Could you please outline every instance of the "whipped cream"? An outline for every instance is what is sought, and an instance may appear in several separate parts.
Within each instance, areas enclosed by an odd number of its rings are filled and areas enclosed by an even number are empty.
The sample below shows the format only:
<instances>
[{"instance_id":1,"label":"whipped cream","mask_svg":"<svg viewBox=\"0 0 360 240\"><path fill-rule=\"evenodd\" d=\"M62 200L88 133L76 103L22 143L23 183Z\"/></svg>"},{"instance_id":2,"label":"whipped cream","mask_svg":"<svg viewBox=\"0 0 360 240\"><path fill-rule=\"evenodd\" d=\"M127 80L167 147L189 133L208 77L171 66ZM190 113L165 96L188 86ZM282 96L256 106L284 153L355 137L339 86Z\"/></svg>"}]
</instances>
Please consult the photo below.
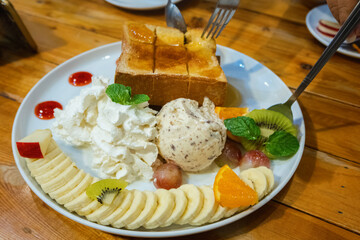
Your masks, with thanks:
<instances>
[{"instance_id":1,"label":"whipped cream","mask_svg":"<svg viewBox=\"0 0 360 240\"><path fill-rule=\"evenodd\" d=\"M52 131L54 135L62 139L69 144L76 146L91 146L94 158L93 157L92 168L103 178L122 178L131 182L139 179L148 180L152 179L153 172L151 165L156 160L158 153L158 149L154 142L156 136L157 136L155 111L149 108L147 102L136 105L123 105L113 102L105 92L110 80L102 77L92 77L92 86L84 89L80 93L80 95L70 100L63 110L55 109L54 113L55 117L55 121L52 126Z\"/></svg>"}]
</instances>

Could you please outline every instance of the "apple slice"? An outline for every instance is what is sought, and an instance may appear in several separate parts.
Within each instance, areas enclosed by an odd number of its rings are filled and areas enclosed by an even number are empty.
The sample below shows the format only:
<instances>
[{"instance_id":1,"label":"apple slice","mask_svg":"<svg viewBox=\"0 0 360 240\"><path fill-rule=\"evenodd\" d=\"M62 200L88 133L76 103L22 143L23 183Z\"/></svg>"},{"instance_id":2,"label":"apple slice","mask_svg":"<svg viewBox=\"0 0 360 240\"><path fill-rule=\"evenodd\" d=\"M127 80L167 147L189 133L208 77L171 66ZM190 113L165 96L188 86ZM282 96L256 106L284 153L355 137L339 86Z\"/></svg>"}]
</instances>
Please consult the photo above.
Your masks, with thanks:
<instances>
[{"instance_id":1,"label":"apple slice","mask_svg":"<svg viewBox=\"0 0 360 240\"><path fill-rule=\"evenodd\" d=\"M50 130L48 129L45 129L41 130L37 130L33 132L33 133L17 142L16 143L18 151L20 155L21 156L27 158L44 158L46 151L51 139L52 135Z\"/></svg>"},{"instance_id":2,"label":"apple slice","mask_svg":"<svg viewBox=\"0 0 360 240\"><path fill-rule=\"evenodd\" d=\"M338 23L322 19L319 22L319 24L323 26L324 27L325 27L334 31L338 31L340 29L340 25Z\"/></svg>"},{"instance_id":3,"label":"apple slice","mask_svg":"<svg viewBox=\"0 0 360 240\"><path fill-rule=\"evenodd\" d=\"M317 28L318 31L322 34L328 37L329 37L333 38L337 33L337 31L331 29L323 26L322 25L318 25Z\"/></svg>"}]
</instances>

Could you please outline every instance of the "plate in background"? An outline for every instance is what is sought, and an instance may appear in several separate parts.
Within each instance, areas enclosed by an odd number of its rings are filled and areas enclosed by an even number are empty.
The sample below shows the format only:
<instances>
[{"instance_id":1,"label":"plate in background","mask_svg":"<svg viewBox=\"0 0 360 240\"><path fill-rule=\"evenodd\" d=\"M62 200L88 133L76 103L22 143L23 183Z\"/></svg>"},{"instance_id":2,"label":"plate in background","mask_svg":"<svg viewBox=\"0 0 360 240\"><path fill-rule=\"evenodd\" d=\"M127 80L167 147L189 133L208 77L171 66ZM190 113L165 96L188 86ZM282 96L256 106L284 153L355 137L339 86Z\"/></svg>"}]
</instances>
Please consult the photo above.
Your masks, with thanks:
<instances>
[{"instance_id":1,"label":"plate in background","mask_svg":"<svg viewBox=\"0 0 360 240\"><path fill-rule=\"evenodd\" d=\"M332 39L331 37L328 37L320 33L317 29L320 20L322 19L330 21L337 22L337 21L333 16L329 9L327 4L325 4L314 8L310 11L309 12L306 17L306 25L311 34L319 41L326 46L328 46ZM349 45L344 44L340 46L340 47L337 51L343 54L351 57L360 58L360 53L359 53Z\"/></svg>"},{"instance_id":2,"label":"plate in background","mask_svg":"<svg viewBox=\"0 0 360 240\"><path fill-rule=\"evenodd\" d=\"M107 2L116 6L127 9L134 10L151 10L163 8L167 5L167 0L104 0ZM182 0L174 0L171 2L176 3L177 3L181 1Z\"/></svg>"}]
</instances>

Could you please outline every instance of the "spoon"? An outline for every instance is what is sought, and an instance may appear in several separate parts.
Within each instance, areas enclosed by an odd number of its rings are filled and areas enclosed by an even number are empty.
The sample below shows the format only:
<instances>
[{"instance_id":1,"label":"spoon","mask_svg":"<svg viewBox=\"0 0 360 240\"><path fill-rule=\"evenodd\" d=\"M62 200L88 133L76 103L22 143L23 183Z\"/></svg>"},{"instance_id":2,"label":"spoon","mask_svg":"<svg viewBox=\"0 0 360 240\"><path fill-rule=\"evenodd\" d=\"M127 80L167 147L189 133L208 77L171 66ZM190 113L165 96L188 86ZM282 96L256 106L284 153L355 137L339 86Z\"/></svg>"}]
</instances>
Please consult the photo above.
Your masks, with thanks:
<instances>
[{"instance_id":1,"label":"spoon","mask_svg":"<svg viewBox=\"0 0 360 240\"><path fill-rule=\"evenodd\" d=\"M341 45L354 28L360 21L360 0L352 11L348 18L330 43L326 48L318 60L299 86L292 95L285 103L273 105L267 109L282 113L284 115L292 121L293 121L293 115L291 109L292 104L294 103L299 96L304 90L311 82Z\"/></svg>"},{"instance_id":2,"label":"spoon","mask_svg":"<svg viewBox=\"0 0 360 240\"><path fill-rule=\"evenodd\" d=\"M180 11L175 4L170 1L172 0L168 0L168 2L165 9L165 13L167 26L176 28L180 30L180 31L184 33L187 31L187 27L184 19Z\"/></svg>"}]
</instances>

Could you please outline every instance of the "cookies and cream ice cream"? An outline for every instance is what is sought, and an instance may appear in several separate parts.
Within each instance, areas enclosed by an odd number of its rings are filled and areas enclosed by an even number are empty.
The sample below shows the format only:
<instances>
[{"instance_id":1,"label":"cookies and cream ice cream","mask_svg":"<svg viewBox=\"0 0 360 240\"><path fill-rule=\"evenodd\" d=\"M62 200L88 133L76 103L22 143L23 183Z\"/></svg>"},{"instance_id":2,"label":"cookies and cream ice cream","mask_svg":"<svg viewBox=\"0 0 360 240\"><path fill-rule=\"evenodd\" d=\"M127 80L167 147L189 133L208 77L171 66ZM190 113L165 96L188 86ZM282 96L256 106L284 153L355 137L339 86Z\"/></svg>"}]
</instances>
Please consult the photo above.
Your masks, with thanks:
<instances>
[{"instance_id":1,"label":"cookies and cream ice cream","mask_svg":"<svg viewBox=\"0 0 360 240\"><path fill-rule=\"evenodd\" d=\"M52 126L52 131L54 135L61 138L68 143L75 146L81 146L90 145L93 151L94 158L91 166L97 171L100 177L105 178L123 178L128 181L133 181L139 179L151 180L153 172L151 166L158 154L158 149L154 142L157 133L155 111L149 108L147 102L135 105L123 105L113 102L105 92L110 80L100 77L93 77L92 82L92 86L82 90L79 96L72 99L63 110L55 109L54 113L55 117L55 121Z\"/></svg>"},{"instance_id":2,"label":"cookies and cream ice cream","mask_svg":"<svg viewBox=\"0 0 360 240\"><path fill-rule=\"evenodd\" d=\"M193 172L202 170L209 166L221 153L226 140L226 128L223 123L215 113L214 108L214 104L207 98L204 99L203 105L199 107L197 102L193 100L180 98L165 104L157 116L157 120L158 136L156 140L159 150L160 155L167 161L173 162L186 171Z\"/></svg>"}]
</instances>

